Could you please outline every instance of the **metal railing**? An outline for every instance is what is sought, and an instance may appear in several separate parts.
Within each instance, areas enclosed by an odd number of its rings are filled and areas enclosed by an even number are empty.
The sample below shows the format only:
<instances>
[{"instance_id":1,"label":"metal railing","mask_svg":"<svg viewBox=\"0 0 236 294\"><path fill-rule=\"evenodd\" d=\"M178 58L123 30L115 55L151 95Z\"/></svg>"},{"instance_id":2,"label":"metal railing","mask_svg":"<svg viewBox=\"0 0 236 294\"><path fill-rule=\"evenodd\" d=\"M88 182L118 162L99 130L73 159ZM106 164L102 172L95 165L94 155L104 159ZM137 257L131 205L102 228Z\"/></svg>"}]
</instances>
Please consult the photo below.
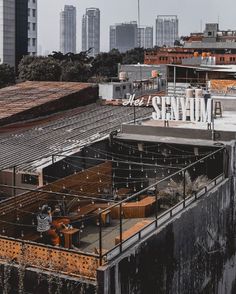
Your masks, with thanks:
<instances>
[{"instance_id":1,"label":"metal railing","mask_svg":"<svg viewBox=\"0 0 236 294\"><path fill-rule=\"evenodd\" d=\"M205 186L198 191L193 191L191 195L187 195L186 186L187 186L186 179L186 172L191 169L196 169L197 165L206 163L210 158L214 157L221 152L227 155L227 151L224 147L220 148L208 155L202 158L182 169L175 172L155 183L130 196L116 204L111 205L106 209L101 211L99 215L100 224L99 227L99 253L100 265L102 265L104 261L109 261L121 254L126 250L146 236L168 221L178 213L182 211L187 207L204 195L211 189L216 186L226 178L227 172L227 166L226 168L222 162L222 169L216 177L212 180ZM155 216L154 220L124 241L122 238L124 232L122 224L123 216L123 204L124 204L136 198L146 192L152 188L156 187L166 181L170 180L176 176L181 176L183 180L183 200L178 203L174 206L169 209L162 214L158 216L158 196L156 192L155 198ZM110 211L117 207L119 211L119 240L120 240L119 244L104 253L103 248L102 222L101 224L102 213ZM223 162L224 155L222 159Z\"/></svg>"}]
</instances>

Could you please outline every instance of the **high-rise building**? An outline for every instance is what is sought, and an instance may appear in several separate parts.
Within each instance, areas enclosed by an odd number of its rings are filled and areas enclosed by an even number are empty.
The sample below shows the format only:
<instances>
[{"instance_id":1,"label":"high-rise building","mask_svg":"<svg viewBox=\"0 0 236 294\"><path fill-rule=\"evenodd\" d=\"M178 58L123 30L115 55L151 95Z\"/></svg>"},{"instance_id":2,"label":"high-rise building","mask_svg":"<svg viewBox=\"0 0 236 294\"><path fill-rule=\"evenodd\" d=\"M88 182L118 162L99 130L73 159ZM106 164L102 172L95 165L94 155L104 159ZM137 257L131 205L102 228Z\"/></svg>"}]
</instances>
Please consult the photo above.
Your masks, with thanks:
<instances>
[{"instance_id":1,"label":"high-rise building","mask_svg":"<svg viewBox=\"0 0 236 294\"><path fill-rule=\"evenodd\" d=\"M175 15L158 15L156 21L156 45L161 47L165 45L166 46L174 46L175 41L179 39L178 32L178 26L179 22L178 21L178 17Z\"/></svg>"},{"instance_id":2,"label":"high-rise building","mask_svg":"<svg viewBox=\"0 0 236 294\"><path fill-rule=\"evenodd\" d=\"M153 27L145 26L138 28L138 47L141 47L146 49L151 48L153 48Z\"/></svg>"},{"instance_id":3,"label":"high-rise building","mask_svg":"<svg viewBox=\"0 0 236 294\"><path fill-rule=\"evenodd\" d=\"M110 26L110 50L114 49L118 49L121 52L125 52L138 46L138 36L137 38L138 32L138 28L136 20L135 22L117 24L112 26Z\"/></svg>"},{"instance_id":4,"label":"high-rise building","mask_svg":"<svg viewBox=\"0 0 236 294\"><path fill-rule=\"evenodd\" d=\"M7 63L13 66L15 66L15 44L16 40L15 39L16 32L15 17L16 17L15 12L16 7L15 6L15 0L0 0L0 62L3 63Z\"/></svg>"},{"instance_id":5,"label":"high-rise building","mask_svg":"<svg viewBox=\"0 0 236 294\"><path fill-rule=\"evenodd\" d=\"M28 0L28 53L33 56L37 54L37 0Z\"/></svg>"},{"instance_id":6,"label":"high-rise building","mask_svg":"<svg viewBox=\"0 0 236 294\"><path fill-rule=\"evenodd\" d=\"M28 34L27 30L28 16L27 17L28 0L0 0L0 63L6 63L12 66L17 66L22 57L28 53L28 45L27 40Z\"/></svg>"},{"instance_id":7,"label":"high-rise building","mask_svg":"<svg viewBox=\"0 0 236 294\"><path fill-rule=\"evenodd\" d=\"M91 48L91 55L93 56L97 55L100 51L100 10L97 8L88 8L85 15L83 15L82 24L82 51L86 51Z\"/></svg>"},{"instance_id":8,"label":"high-rise building","mask_svg":"<svg viewBox=\"0 0 236 294\"><path fill-rule=\"evenodd\" d=\"M74 6L70 5L65 5L63 10L60 14L60 50L63 54L70 53L76 53L76 9Z\"/></svg>"}]
</instances>

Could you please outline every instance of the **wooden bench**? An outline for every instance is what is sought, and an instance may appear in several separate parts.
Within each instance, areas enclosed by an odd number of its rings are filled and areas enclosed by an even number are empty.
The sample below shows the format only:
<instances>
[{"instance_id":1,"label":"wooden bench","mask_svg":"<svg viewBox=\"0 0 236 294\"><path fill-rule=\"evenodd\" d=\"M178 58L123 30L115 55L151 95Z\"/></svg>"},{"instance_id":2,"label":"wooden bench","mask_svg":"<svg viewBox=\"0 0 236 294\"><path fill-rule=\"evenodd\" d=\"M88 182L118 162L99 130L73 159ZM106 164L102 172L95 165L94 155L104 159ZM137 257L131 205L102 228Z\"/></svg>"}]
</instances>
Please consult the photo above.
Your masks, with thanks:
<instances>
[{"instance_id":1,"label":"wooden bench","mask_svg":"<svg viewBox=\"0 0 236 294\"><path fill-rule=\"evenodd\" d=\"M151 221L145 220L142 221L137 223L129 229L123 232L122 235L122 241L124 241L128 239L132 236L139 232L139 231L145 227L149 224L151 223ZM120 242L120 236L117 236L115 239L115 245L118 245Z\"/></svg>"}]
</instances>

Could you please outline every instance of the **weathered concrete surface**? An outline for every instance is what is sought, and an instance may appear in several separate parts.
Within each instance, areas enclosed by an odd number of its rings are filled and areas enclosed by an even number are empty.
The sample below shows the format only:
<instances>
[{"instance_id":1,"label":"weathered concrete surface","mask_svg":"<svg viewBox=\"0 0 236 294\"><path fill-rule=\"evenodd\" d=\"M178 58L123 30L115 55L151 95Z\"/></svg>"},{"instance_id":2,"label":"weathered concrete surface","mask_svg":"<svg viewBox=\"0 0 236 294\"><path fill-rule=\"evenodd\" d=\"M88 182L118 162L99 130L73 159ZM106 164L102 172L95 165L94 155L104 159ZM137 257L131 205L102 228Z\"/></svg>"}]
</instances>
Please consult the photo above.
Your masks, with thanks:
<instances>
[{"instance_id":1,"label":"weathered concrete surface","mask_svg":"<svg viewBox=\"0 0 236 294\"><path fill-rule=\"evenodd\" d=\"M0 263L0 294L21 294L25 293L30 294L92 294L96 293L96 287L95 283L80 279L45 271L43 272L39 270L32 268L27 268L25 269L17 265L12 264Z\"/></svg>"},{"instance_id":2,"label":"weathered concrete surface","mask_svg":"<svg viewBox=\"0 0 236 294\"><path fill-rule=\"evenodd\" d=\"M148 294L171 293L175 294L200 293L217 293L221 294L236 293L236 267L234 217L235 219L234 204L234 198L235 184L233 178L226 180L207 195L187 209L180 216L175 218L167 225L135 247L108 266L101 269L98 273L98 294Z\"/></svg>"}]
</instances>

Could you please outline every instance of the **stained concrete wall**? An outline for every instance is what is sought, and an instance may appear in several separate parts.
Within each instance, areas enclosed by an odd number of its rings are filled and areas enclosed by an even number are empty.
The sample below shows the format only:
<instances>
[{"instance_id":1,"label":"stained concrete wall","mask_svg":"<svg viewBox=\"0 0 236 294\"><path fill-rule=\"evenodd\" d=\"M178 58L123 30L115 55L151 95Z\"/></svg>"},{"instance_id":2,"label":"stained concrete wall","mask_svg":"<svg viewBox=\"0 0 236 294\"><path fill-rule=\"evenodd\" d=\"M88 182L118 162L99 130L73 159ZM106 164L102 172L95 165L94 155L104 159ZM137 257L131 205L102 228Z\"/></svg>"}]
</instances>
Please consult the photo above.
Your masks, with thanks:
<instances>
[{"instance_id":1,"label":"stained concrete wall","mask_svg":"<svg viewBox=\"0 0 236 294\"><path fill-rule=\"evenodd\" d=\"M218 187L213 190L206 196L187 209L179 216L174 218L170 223L147 239L130 250L108 266L99 270L98 275L98 294L147 294L171 293L175 294L200 293L217 293L221 294L236 293L236 262L235 231L234 227L235 219L234 202L235 180L232 178L226 180Z\"/></svg>"},{"instance_id":2,"label":"stained concrete wall","mask_svg":"<svg viewBox=\"0 0 236 294\"><path fill-rule=\"evenodd\" d=\"M94 282L92 282L80 279L48 272L45 271L43 272L33 268L24 268L17 265L11 264L0 263L0 293L7 294L16 294L20 293L35 294L96 294L96 286Z\"/></svg>"}]
</instances>

